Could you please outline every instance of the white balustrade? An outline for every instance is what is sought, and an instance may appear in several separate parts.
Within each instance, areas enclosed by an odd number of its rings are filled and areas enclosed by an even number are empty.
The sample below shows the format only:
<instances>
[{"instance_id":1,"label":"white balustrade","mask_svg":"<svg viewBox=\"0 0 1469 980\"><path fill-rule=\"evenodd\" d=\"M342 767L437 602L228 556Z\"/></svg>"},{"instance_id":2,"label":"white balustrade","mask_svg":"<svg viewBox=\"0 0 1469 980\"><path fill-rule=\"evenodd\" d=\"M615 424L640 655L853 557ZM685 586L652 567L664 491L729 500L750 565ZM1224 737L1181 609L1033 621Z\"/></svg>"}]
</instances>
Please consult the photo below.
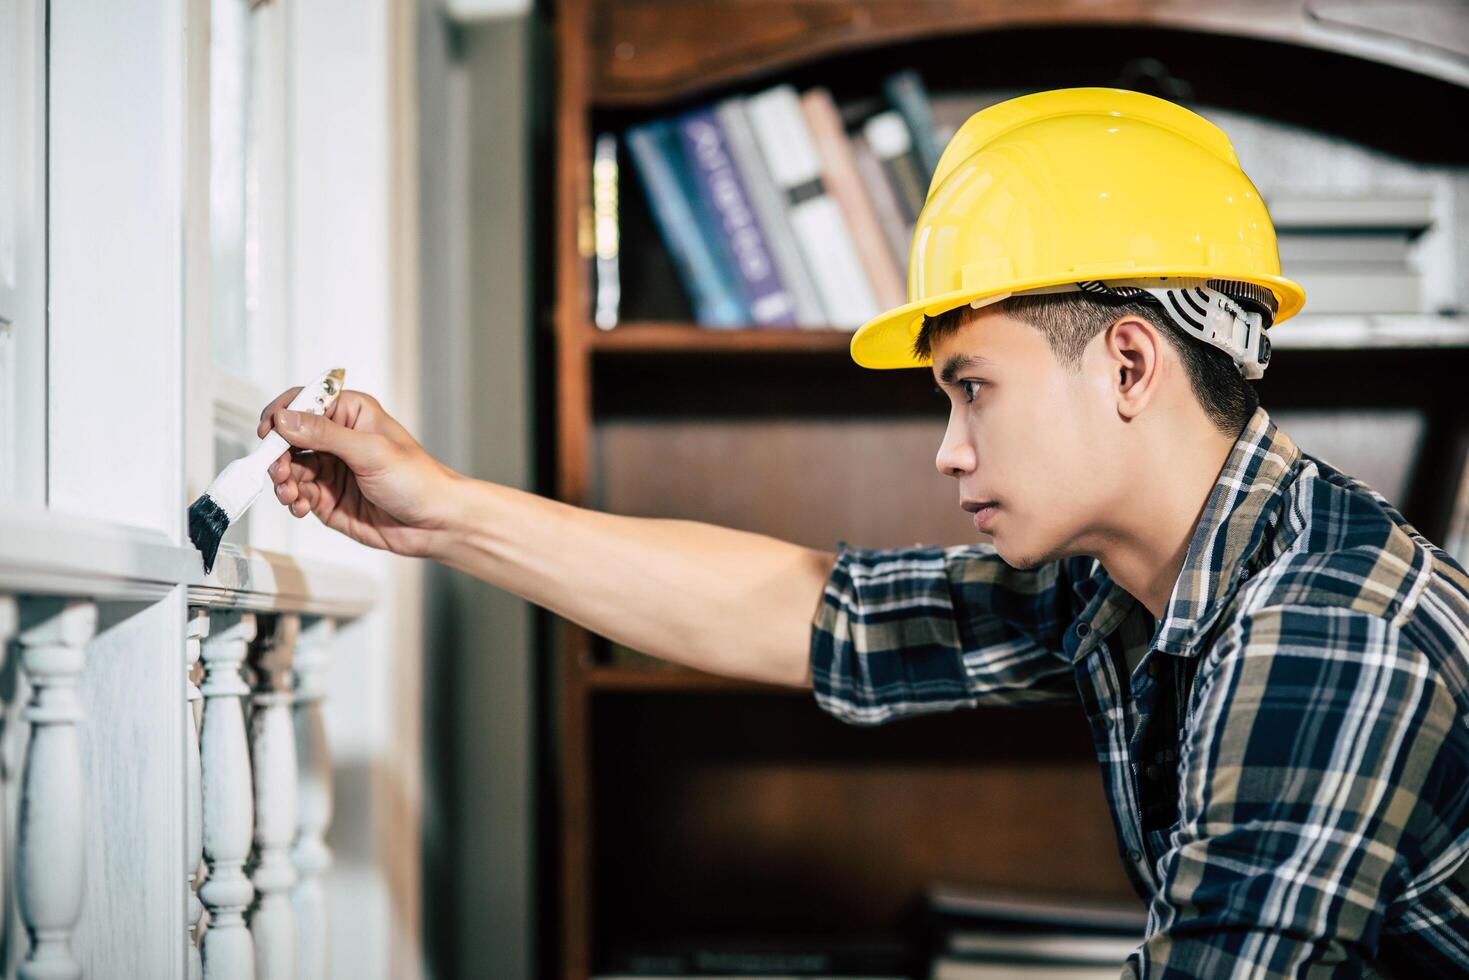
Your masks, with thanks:
<instances>
[{"instance_id":1,"label":"white balustrade","mask_svg":"<svg viewBox=\"0 0 1469 980\"><path fill-rule=\"evenodd\" d=\"M204 711L201 735L201 782L203 854L208 873L198 892L210 918L201 940L202 967L206 980L255 980L254 943L243 917L254 896L254 887L242 869L250 853L254 819L250 756L247 743L242 698L251 692L239 673L257 629L254 614L235 610L212 611L208 637L203 638L202 657L206 669L203 684Z\"/></svg>"},{"instance_id":2,"label":"white balustrade","mask_svg":"<svg viewBox=\"0 0 1469 980\"><path fill-rule=\"evenodd\" d=\"M261 980L289 980L295 973L295 928L290 893L298 878L289 852L296 833L297 757L292 723L291 660L300 627L299 616L282 613L269 619L269 631L261 634L252 649L251 662L255 675L250 732L251 755L255 782L255 854L253 880L258 899L250 917L250 927L255 940L257 975Z\"/></svg>"},{"instance_id":3,"label":"white balustrade","mask_svg":"<svg viewBox=\"0 0 1469 980\"><path fill-rule=\"evenodd\" d=\"M76 687L97 622L97 605L83 599L28 598L20 610L19 642L22 666L31 684L32 696L23 715L31 726L22 781L18 834L16 880L18 908L31 944L17 975L23 980L74 980L82 975L68 943L81 911L83 884L83 820L86 814L77 727L82 715Z\"/></svg>"},{"instance_id":4,"label":"white balustrade","mask_svg":"<svg viewBox=\"0 0 1469 980\"><path fill-rule=\"evenodd\" d=\"M297 834L292 856L299 876L292 897L297 926L298 980L325 980L327 973L327 913L322 877L331 864L331 853L324 840L332 815L331 765L322 714L331 649L335 638L336 621L326 616L311 621L299 635L294 658L294 720L298 781L297 806Z\"/></svg>"},{"instance_id":5,"label":"white balustrade","mask_svg":"<svg viewBox=\"0 0 1469 980\"><path fill-rule=\"evenodd\" d=\"M192 608L187 625L185 675L188 709L185 716L186 728L185 736L186 754L185 872L188 885L186 924L186 950L189 980L202 980L203 970L199 949L201 921L204 908L197 894L198 883L203 857L203 825L200 744L200 724L202 720L203 694L194 681L193 675L201 657L202 640L209 635L210 621L208 610Z\"/></svg>"},{"instance_id":6,"label":"white balustrade","mask_svg":"<svg viewBox=\"0 0 1469 980\"><path fill-rule=\"evenodd\" d=\"M325 838L331 814L331 772L320 712L336 624L368 613L375 599L375 582L355 569L326 566L226 545L212 574L201 575L197 553L159 533L0 504L0 651L8 684L0 712L0 937L0 976L34 980L65 980L82 976L183 976L191 980L249 980L291 977L325 980L327 913L322 877L332 862ZM186 712L159 712L157 673L138 680L145 695L119 686L116 664L88 653L99 628L98 611L120 602L128 625L107 637L108 651L176 657L170 678L183 666ZM155 722L184 738L183 752L148 756L136 800L125 794L144 745L157 745ZM187 608L172 649L156 645L163 611L175 616ZM180 899L165 924L155 915L161 888ZM153 862L162 834L178 834L164 865ZM85 867L88 850L106 857L106 875ZM178 820L158 810L178 804Z\"/></svg>"}]
</instances>

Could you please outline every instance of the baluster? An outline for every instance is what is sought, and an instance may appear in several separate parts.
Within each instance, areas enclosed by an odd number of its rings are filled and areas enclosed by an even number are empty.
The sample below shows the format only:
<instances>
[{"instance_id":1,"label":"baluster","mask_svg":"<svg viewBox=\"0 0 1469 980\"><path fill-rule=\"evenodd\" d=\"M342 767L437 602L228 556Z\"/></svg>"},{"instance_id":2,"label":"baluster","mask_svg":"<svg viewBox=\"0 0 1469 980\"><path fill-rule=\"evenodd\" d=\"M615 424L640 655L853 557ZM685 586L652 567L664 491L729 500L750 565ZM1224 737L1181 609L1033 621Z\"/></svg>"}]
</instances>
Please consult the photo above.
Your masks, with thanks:
<instances>
[{"instance_id":1,"label":"baluster","mask_svg":"<svg viewBox=\"0 0 1469 980\"><path fill-rule=\"evenodd\" d=\"M31 727L22 780L16 872L18 907L32 946L17 973L21 980L75 980L82 973L69 947L70 935L79 917L83 890L83 788L77 726L82 716L76 686L85 662L86 647L96 632L97 609L89 600L29 599L21 610L20 648L22 665L32 685L32 697L24 713Z\"/></svg>"},{"instance_id":2,"label":"baluster","mask_svg":"<svg viewBox=\"0 0 1469 980\"><path fill-rule=\"evenodd\" d=\"M188 892L186 920L186 949L189 980L201 980L203 974L199 948L201 922L203 906L197 894L199 873L203 854L203 828L200 750L199 743L203 696L193 677L195 667L200 661L202 640L209 635L210 619L206 609L193 609L188 620L186 639L186 686L188 709L186 716L186 875Z\"/></svg>"},{"instance_id":3,"label":"baluster","mask_svg":"<svg viewBox=\"0 0 1469 980\"><path fill-rule=\"evenodd\" d=\"M315 620L301 632L296 649L294 671L295 697L294 717L298 766L298 832L292 856L299 876L292 898L297 924L298 980L326 980L328 959L327 914L322 877L331 864L331 853L324 840L331 819L332 801L331 768L321 708L326 692L326 677L336 621L325 617Z\"/></svg>"},{"instance_id":4,"label":"baluster","mask_svg":"<svg viewBox=\"0 0 1469 980\"><path fill-rule=\"evenodd\" d=\"M204 714L201 733L201 793L203 824L203 852L208 874L197 892L210 917L201 940L202 967L207 980L255 980L254 945L243 916L254 895L254 888L242 869L250 853L253 825L253 795L242 699L249 691L239 672L256 632L255 615L235 610L211 612L209 635L202 640Z\"/></svg>"},{"instance_id":5,"label":"baluster","mask_svg":"<svg viewBox=\"0 0 1469 980\"><path fill-rule=\"evenodd\" d=\"M284 613L273 618L272 627L253 647L252 662L256 677L250 726L252 759L255 777L255 856L253 878L257 899L250 922L256 946L258 975L261 980L287 980L295 974L294 923L289 895L297 876L289 851L296 831L297 758L292 721L290 680L291 660L301 624L298 616Z\"/></svg>"}]
</instances>

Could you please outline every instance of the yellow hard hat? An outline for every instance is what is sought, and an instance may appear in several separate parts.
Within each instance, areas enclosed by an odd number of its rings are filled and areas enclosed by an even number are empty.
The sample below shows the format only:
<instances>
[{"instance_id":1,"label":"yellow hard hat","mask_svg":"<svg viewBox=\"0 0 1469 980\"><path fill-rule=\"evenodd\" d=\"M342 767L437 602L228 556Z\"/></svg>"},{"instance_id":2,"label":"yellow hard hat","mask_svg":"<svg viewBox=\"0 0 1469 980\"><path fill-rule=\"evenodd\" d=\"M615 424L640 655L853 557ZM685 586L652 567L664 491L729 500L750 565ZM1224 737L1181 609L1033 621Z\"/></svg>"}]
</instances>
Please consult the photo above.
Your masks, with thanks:
<instances>
[{"instance_id":1,"label":"yellow hard hat","mask_svg":"<svg viewBox=\"0 0 1469 980\"><path fill-rule=\"evenodd\" d=\"M911 348L925 317L1017 293L1084 282L1150 282L1166 277L1183 285L1226 279L1269 299L1276 324L1298 313L1306 298L1300 285L1281 276L1275 230L1259 193L1242 170L1228 138L1217 126L1182 106L1145 94L1113 88L1070 88L1030 94L993 105L972 115L950 140L937 166L915 229L908 264L908 302L862 325L851 338L850 354L860 366L876 368L923 367L932 360L915 358Z\"/></svg>"}]
</instances>

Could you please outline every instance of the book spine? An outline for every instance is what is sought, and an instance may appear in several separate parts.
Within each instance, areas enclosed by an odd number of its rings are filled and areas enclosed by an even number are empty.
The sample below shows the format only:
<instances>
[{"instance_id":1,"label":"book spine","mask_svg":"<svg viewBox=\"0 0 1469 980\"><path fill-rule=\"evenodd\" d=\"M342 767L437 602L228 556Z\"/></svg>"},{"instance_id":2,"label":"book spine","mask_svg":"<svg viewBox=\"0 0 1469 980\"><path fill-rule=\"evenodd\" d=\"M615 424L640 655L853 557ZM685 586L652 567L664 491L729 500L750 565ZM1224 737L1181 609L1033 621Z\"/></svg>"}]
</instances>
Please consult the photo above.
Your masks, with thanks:
<instances>
[{"instance_id":1,"label":"book spine","mask_svg":"<svg viewBox=\"0 0 1469 980\"><path fill-rule=\"evenodd\" d=\"M858 132L850 139L855 164L899 270L906 270L914 229L906 217L903 207L886 171L863 134Z\"/></svg>"},{"instance_id":2,"label":"book spine","mask_svg":"<svg viewBox=\"0 0 1469 980\"><path fill-rule=\"evenodd\" d=\"M888 76L883 83L884 92L889 101L902 117L909 129L925 188L937 167L942 149L938 143L935 122L927 91L920 74L915 69L906 69Z\"/></svg>"},{"instance_id":3,"label":"book spine","mask_svg":"<svg viewBox=\"0 0 1469 980\"><path fill-rule=\"evenodd\" d=\"M610 329L618 323L620 300L618 181L619 175L616 137L605 132L596 139L592 172L593 180L593 245L596 277L594 321L599 329Z\"/></svg>"},{"instance_id":4,"label":"book spine","mask_svg":"<svg viewBox=\"0 0 1469 980\"><path fill-rule=\"evenodd\" d=\"M820 159L823 180L840 209L852 233L854 247L872 285L875 298L884 309L891 309L903 305L906 293L903 277L858 171L851 146L838 109L829 91L821 86L809 90L801 96L801 107Z\"/></svg>"},{"instance_id":5,"label":"book spine","mask_svg":"<svg viewBox=\"0 0 1469 980\"><path fill-rule=\"evenodd\" d=\"M749 99L750 120L762 153L777 185L785 193L791 224L833 325L844 328L859 326L879 313L870 283L853 246L850 229L822 182L819 160L802 114L796 89L786 83L760 93Z\"/></svg>"},{"instance_id":6,"label":"book spine","mask_svg":"<svg viewBox=\"0 0 1469 980\"><path fill-rule=\"evenodd\" d=\"M738 170L771 254L794 303L796 323L802 327L823 326L831 322L821 304L815 283L802 255L787 214L783 195L774 182L757 145L743 98L733 97L720 102L714 110L723 131L728 148Z\"/></svg>"},{"instance_id":7,"label":"book spine","mask_svg":"<svg viewBox=\"0 0 1469 980\"><path fill-rule=\"evenodd\" d=\"M907 125L896 112L889 110L874 115L864 124L863 134L884 168L902 204L910 232L926 200L927 184L920 177Z\"/></svg>"},{"instance_id":8,"label":"book spine","mask_svg":"<svg viewBox=\"0 0 1469 980\"><path fill-rule=\"evenodd\" d=\"M723 132L712 110L704 107L681 115L676 123L697 193L702 201L704 211L712 217L715 233L719 235L734 268L740 277L753 322L763 326L794 326L796 321L794 300L781 278L733 161Z\"/></svg>"},{"instance_id":9,"label":"book spine","mask_svg":"<svg viewBox=\"0 0 1469 980\"><path fill-rule=\"evenodd\" d=\"M744 319L742 299L729 288L715 253L701 231L692 205L679 174L682 164L677 157L677 145L668 123L660 120L629 128L626 139L633 161L648 197L650 208L694 309L696 321L702 326L725 327L741 325Z\"/></svg>"}]
</instances>

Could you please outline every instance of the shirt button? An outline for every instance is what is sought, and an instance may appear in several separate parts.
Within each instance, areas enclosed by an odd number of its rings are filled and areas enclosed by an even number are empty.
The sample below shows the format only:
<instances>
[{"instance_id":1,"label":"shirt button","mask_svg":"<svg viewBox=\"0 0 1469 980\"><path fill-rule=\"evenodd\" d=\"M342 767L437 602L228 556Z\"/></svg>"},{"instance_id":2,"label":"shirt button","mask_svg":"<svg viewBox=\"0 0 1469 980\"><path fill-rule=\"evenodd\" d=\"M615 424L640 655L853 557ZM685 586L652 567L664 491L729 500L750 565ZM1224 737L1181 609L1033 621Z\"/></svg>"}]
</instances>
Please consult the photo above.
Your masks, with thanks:
<instances>
[{"instance_id":1,"label":"shirt button","mask_svg":"<svg viewBox=\"0 0 1469 980\"><path fill-rule=\"evenodd\" d=\"M1128 857L1132 862L1137 863L1142 860L1142 853L1136 849L1130 849L1128 852Z\"/></svg>"},{"instance_id":2,"label":"shirt button","mask_svg":"<svg viewBox=\"0 0 1469 980\"><path fill-rule=\"evenodd\" d=\"M1089 634L1090 630L1089 624L1085 623L1078 623L1075 627L1075 632L1078 637L1083 638Z\"/></svg>"},{"instance_id":3,"label":"shirt button","mask_svg":"<svg viewBox=\"0 0 1469 980\"><path fill-rule=\"evenodd\" d=\"M1157 677L1160 670L1160 662L1156 657L1149 661L1146 671L1149 676L1155 678Z\"/></svg>"},{"instance_id":4,"label":"shirt button","mask_svg":"<svg viewBox=\"0 0 1469 980\"><path fill-rule=\"evenodd\" d=\"M1110 715L1104 715L1101 722L1104 729L1110 729L1114 726L1114 722Z\"/></svg>"},{"instance_id":5,"label":"shirt button","mask_svg":"<svg viewBox=\"0 0 1469 980\"><path fill-rule=\"evenodd\" d=\"M1160 770L1156 764L1148 764L1145 769L1145 774L1148 779L1155 780L1159 777Z\"/></svg>"}]
</instances>

